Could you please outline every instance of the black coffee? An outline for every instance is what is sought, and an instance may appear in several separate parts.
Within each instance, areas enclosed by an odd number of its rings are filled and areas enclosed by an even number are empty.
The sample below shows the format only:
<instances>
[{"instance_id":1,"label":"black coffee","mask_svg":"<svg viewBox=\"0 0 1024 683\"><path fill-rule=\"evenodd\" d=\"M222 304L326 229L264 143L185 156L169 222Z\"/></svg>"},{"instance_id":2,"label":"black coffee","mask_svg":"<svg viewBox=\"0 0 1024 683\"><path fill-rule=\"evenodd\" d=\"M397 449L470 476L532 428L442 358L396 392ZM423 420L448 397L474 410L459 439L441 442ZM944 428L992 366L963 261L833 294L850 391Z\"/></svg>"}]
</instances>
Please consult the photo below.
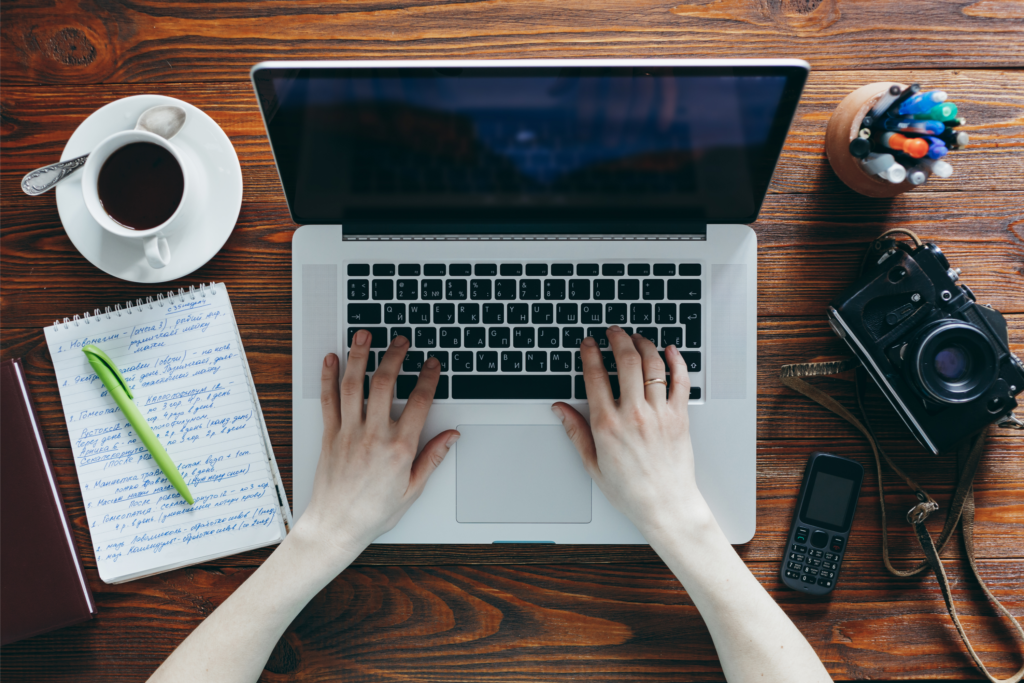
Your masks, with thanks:
<instances>
[{"instance_id":1,"label":"black coffee","mask_svg":"<svg viewBox=\"0 0 1024 683\"><path fill-rule=\"evenodd\" d=\"M104 209L113 220L128 229L147 230L159 226L171 217L182 199L184 188L184 176L179 163L169 151L159 145L147 142L127 144L110 155L101 167L98 178L98 195Z\"/></svg>"}]
</instances>

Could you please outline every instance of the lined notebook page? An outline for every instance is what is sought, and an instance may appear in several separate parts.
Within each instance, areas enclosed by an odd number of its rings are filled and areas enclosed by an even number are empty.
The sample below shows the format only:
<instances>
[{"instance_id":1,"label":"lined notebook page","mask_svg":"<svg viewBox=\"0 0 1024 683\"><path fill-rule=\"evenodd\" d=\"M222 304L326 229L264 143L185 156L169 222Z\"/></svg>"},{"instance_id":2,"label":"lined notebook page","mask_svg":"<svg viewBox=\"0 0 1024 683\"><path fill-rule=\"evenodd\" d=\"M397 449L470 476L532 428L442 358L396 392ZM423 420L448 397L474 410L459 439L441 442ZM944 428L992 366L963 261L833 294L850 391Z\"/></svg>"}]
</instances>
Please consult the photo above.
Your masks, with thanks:
<instances>
[{"instance_id":1,"label":"lined notebook page","mask_svg":"<svg viewBox=\"0 0 1024 683\"><path fill-rule=\"evenodd\" d=\"M220 283L206 288L88 317L47 327L45 331L56 374L100 576L105 582L114 583L282 541L291 518L226 289ZM179 469L196 503L190 507L170 484L90 366L81 348L89 343L98 346L117 364L131 388L137 405Z\"/></svg>"}]
</instances>

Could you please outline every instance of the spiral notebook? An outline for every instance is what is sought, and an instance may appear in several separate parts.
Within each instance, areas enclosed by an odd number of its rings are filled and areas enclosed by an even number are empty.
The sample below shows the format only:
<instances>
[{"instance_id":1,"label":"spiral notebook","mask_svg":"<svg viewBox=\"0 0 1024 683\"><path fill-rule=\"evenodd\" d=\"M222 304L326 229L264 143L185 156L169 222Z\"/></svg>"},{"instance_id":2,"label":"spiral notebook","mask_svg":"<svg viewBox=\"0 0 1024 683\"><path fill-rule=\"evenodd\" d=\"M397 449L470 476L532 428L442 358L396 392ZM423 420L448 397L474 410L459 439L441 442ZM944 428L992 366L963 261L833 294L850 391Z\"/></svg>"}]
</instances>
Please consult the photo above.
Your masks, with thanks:
<instances>
[{"instance_id":1,"label":"spiral notebook","mask_svg":"<svg viewBox=\"0 0 1024 683\"><path fill-rule=\"evenodd\" d=\"M44 329L55 370L99 574L106 583L119 583L281 542L292 524L291 514L225 284L213 283L66 318ZM196 502L191 506L174 490L90 366L81 347L92 343L106 352L122 371L142 412L182 474Z\"/></svg>"}]
</instances>

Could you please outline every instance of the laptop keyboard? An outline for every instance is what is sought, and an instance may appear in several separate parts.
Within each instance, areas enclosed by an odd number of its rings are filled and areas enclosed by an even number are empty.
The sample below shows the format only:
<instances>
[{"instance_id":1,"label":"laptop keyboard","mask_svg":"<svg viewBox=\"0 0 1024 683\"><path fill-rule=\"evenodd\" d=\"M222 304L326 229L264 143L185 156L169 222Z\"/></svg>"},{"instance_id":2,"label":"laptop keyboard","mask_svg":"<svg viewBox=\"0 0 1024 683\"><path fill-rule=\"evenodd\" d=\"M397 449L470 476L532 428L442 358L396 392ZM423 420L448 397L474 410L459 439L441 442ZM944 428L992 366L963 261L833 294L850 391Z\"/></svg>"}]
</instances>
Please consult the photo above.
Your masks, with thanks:
<instances>
[{"instance_id":1,"label":"laptop keyboard","mask_svg":"<svg viewBox=\"0 0 1024 683\"><path fill-rule=\"evenodd\" d=\"M661 350L675 343L692 374L701 371L702 321L702 272L700 263L623 262L595 263L347 263L346 268L346 349L358 329L368 329L372 337L368 374L376 368L393 336L403 335L411 341L396 387L397 399L408 399L425 359L436 356L442 369L434 400L586 399L579 348L584 337L593 336L601 349L616 398L619 392L615 363L605 332L609 325L619 325L629 334L639 333L650 340ZM701 388L692 386L690 399L700 399ZM368 376L363 389L368 392Z\"/></svg>"}]
</instances>

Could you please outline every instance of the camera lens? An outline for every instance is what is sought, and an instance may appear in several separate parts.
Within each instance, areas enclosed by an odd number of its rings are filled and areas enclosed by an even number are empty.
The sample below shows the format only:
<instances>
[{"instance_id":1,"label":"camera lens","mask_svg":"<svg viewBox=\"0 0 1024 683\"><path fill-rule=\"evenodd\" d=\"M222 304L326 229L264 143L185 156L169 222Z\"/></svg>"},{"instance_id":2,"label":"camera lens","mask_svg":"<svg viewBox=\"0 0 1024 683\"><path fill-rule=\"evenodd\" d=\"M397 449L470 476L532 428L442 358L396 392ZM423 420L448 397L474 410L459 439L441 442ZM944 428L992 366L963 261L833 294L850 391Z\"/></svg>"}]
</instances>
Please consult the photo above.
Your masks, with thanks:
<instances>
[{"instance_id":1,"label":"camera lens","mask_svg":"<svg viewBox=\"0 0 1024 683\"><path fill-rule=\"evenodd\" d=\"M905 367L912 381L925 397L937 402L950 404L970 402L984 395L998 376L997 353L988 336L973 324L959 320L947 319L924 326L911 344Z\"/></svg>"}]
</instances>

